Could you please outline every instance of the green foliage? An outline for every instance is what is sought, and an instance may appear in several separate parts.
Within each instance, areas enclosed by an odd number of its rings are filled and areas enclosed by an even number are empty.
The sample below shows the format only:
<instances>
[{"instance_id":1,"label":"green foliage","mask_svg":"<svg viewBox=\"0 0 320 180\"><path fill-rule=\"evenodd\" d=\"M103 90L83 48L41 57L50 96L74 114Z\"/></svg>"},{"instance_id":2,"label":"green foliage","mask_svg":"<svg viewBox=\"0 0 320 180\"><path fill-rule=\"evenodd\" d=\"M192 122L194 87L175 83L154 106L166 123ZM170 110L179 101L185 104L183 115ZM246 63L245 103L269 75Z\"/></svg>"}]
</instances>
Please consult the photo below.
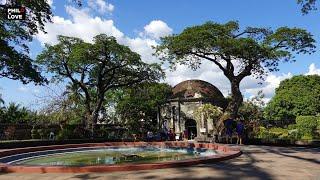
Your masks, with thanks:
<instances>
[{"instance_id":1,"label":"green foliage","mask_svg":"<svg viewBox=\"0 0 320 180\"><path fill-rule=\"evenodd\" d=\"M58 133L56 138L58 139L56 140L63 140L75 138L74 130L71 128L73 127L67 126L63 127Z\"/></svg>"},{"instance_id":2,"label":"green foliage","mask_svg":"<svg viewBox=\"0 0 320 180\"><path fill-rule=\"evenodd\" d=\"M317 117L317 129L320 130L320 118L319 114L315 117Z\"/></svg>"},{"instance_id":3,"label":"green foliage","mask_svg":"<svg viewBox=\"0 0 320 180\"><path fill-rule=\"evenodd\" d=\"M307 138L315 136L315 132L317 128L317 117L313 116L298 116L296 119L296 124L299 131L303 136L303 137Z\"/></svg>"},{"instance_id":4,"label":"green foliage","mask_svg":"<svg viewBox=\"0 0 320 180\"><path fill-rule=\"evenodd\" d=\"M9 106L1 108L0 112L0 123L17 123L15 124L22 123L31 123L36 116L36 112L32 112L32 111L27 109L26 107L22 107L18 104L14 103L9 103Z\"/></svg>"},{"instance_id":5,"label":"green foliage","mask_svg":"<svg viewBox=\"0 0 320 180\"><path fill-rule=\"evenodd\" d=\"M226 110L233 116L238 115L238 110L243 100L240 88L240 83L244 78L253 74L261 78L270 71L277 71L279 62L283 61L286 62L295 60L294 53L313 53L315 50L315 41L310 33L303 29L295 28L281 27L273 31L269 28L264 28L248 27L241 31L238 22L230 21L224 24L209 22L199 25L186 28L182 33L168 36L161 39L160 45L156 47L156 54L161 59L170 63L172 68L175 68L177 64L182 64L187 65L193 69L197 69L203 61L210 61L216 65L223 73L227 77L231 84L231 100ZM235 69L239 69L238 73Z\"/></svg>"},{"instance_id":6,"label":"green foliage","mask_svg":"<svg viewBox=\"0 0 320 180\"><path fill-rule=\"evenodd\" d=\"M275 127L271 128L270 128L269 132L273 134L277 137L283 139L287 138L289 133L288 134L288 130L283 128Z\"/></svg>"},{"instance_id":7,"label":"green foliage","mask_svg":"<svg viewBox=\"0 0 320 180\"><path fill-rule=\"evenodd\" d=\"M265 109L265 118L272 120L293 119L300 115L315 115L320 112L320 76L316 75L310 75L306 76L302 75L298 75L300 76L295 76L290 79L287 79L281 82L279 86L275 91L275 95L267 105Z\"/></svg>"},{"instance_id":8,"label":"green foliage","mask_svg":"<svg viewBox=\"0 0 320 180\"><path fill-rule=\"evenodd\" d=\"M46 70L48 72L52 73L52 81L58 82L63 81L69 81L71 86L70 90L76 94L78 101L84 104L86 119L94 125L97 121L100 113L105 102L106 92L123 87L127 87L144 82L153 82L162 78L164 74L158 64L149 64L145 63L140 59L140 55L131 51L129 47L119 44L114 37L110 37L104 34L101 34L94 37L93 44L84 42L84 41L78 38L62 36L58 37L59 42L55 45L46 45L45 49L37 58L37 62L43 66Z\"/></svg>"},{"instance_id":9,"label":"green foliage","mask_svg":"<svg viewBox=\"0 0 320 180\"><path fill-rule=\"evenodd\" d=\"M257 138L266 139L270 138L269 132L268 131L265 127L261 126L257 129L259 130L256 132L256 136Z\"/></svg>"},{"instance_id":10,"label":"green foliage","mask_svg":"<svg viewBox=\"0 0 320 180\"><path fill-rule=\"evenodd\" d=\"M37 130L34 126L31 130L31 135L32 139L39 139L40 138Z\"/></svg>"},{"instance_id":11,"label":"green foliage","mask_svg":"<svg viewBox=\"0 0 320 180\"><path fill-rule=\"evenodd\" d=\"M137 133L141 131L142 124L141 119L143 119L144 128L150 130L156 130L156 122L158 107L166 102L166 101L171 94L171 88L168 84L162 83L145 83L132 87L123 89L122 94L118 96L116 108L116 112L121 118L122 122L126 124L132 133Z\"/></svg>"},{"instance_id":12,"label":"green foliage","mask_svg":"<svg viewBox=\"0 0 320 180\"><path fill-rule=\"evenodd\" d=\"M51 21L52 14L49 6L46 0L38 0L34 1L24 0L17 0L18 4L25 6L27 14L26 16L26 20L22 21L17 21L7 20L5 14L4 6L0 6L0 73L0 77L5 77L16 80L19 80L24 83L33 82L39 84L45 82L45 78L41 76L37 66L33 62L33 61L28 55L29 52L28 43L32 41L33 35L37 34L39 30L44 32L44 24Z\"/></svg>"},{"instance_id":13,"label":"green foliage","mask_svg":"<svg viewBox=\"0 0 320 180\"><path fill-rule=\"evenodd\" d=\"M16 130L15 126L9 126L4 130L4 134L6 138L6 139L10 140L14 139L14 137Z\"/></svg>"},{"instance_id":14,"label":"green foliage","mask_svg":"<svg viewBox=\"0 0 320 180\"><path fill-rule=\"evenodd\" d=\"M245 70L249 69L251 73L255 73L260 74L265 72L264 67L270 70L277 70L278 62L283 59L288 61L293 58L292 50L301 53L310 53L314 51L315 47L315 40L313 39L311 34L302 29L282 27L274 31L273 31L268 28L259 28L247 27L243 32L239 32L239 24L233 20L225 24L220 24L212 22L208 22L202 25L195 26L186 28L181 34L173 35L163 38L161 44L156 48L157 54L163 59L168 61L173 64L178 63L187 64L196 69L204 58L213 62L221 68L221 70L228 72L233 68L232 64L226 67L220 67L220 63L225 62L229 63L230 60L237 61L242 69Z\"/></svg>"},{"instance_id":15,"label":"green foliage","mask_svg":"<svg viewBox=\"0 0 320 180\"><path fill-rule=\"evenodd\" d=\"M314 116L298 116L296 119L296 124L292 124L290 125L285 129L286 128L273 127L269 129L263 128L265 127L260 127L258 133L257 131L256 136L257 138L268 139L285 139L300 140L298 139L307 140L316 139L320 137L319 135L320 135L318 131L317 130L318 117Z\"/></svg>"},{"instance_id":16,"label":"green foliage","mask_svg":"<svg viewBox=\"0 0 320 180\"><path fill-rule=\"evenodd\" d=\"M45 136L46 133L44 129L38 129L37 132L42 140L43 138L44 140Z\"/></svg>"},{"instance_id":17,"label":"green foliage","mask_svg":"<svg viewBox=\"0 0 320 180\"><path fill-rule=\"evenodd\" d=\"M289 137L289 133L287 129L277 127L273 127L269 129L268 129L264 127L260 126L259 129L259 130L256 136L257 138L266 139L276 139L274 138L283 139L288 139Z\"/></svg>"},{"instance_id":18,"label":"green foliage","mask_svg":"<svg viewBox=\"0 0 320 180\"><path fill-rule=\"evenodd\" d=\"M304 13L304 15L309 13L309 12L313 10L317 10L316 4L316 0L297 0L297 3L301 5L302 6L301 11L303 15Z\"/></svg>"},{"instance_id":19,"label":"green foliage","mask_svg":"<svg viewBox=\"0 0 320 180\"><path fill-rule=\"evenodd\" d=\"M215 106L211 104L206 104L202 105L195 110L193 114L198 123L200 123L202 119L202 118L208 122L208 123L212 125L214 132L215 133L219 131L219 126L218 121L223 114L222 108Z\"/></svg>"},{"instance_id":20,"label":"green foliage","mask_svg":"<svg viewBox=\"0 0 320 180\"><path fill-rule=\"evenodd\" d=\"M261 91L260 93L259 91L258 96L254 97L243 102L239 109L239 116L241 117L246 121L250 121L250 122L254 121L259 122L257 121L263 120L263 109L264 103L262 99L264 98L264 96Z\"/></svg>"}]
</instances>

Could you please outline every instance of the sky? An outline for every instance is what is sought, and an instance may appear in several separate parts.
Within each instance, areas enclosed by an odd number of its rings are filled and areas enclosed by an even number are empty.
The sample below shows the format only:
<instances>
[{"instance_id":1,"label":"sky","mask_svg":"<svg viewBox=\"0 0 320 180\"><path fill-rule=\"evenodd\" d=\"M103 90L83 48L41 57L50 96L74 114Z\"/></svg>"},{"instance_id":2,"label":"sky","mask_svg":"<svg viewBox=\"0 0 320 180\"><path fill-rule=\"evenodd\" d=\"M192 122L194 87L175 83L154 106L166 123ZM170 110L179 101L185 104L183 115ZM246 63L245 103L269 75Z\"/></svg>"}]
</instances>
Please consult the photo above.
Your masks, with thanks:
<instances>
[{"instance_id":1,"label":"sky","mask_svg":"<svg viewBox=\"0 0 320 180\"><path fill-rule=\"evenodd\" d=\"M246 77L241 83L241 90L246 99L252 97L262 90L265 95L264 101L268 102L281 81L292 76L302 74L320 74L320 55L319 51L320 45L320 10L312 12L306 15L301 14L300 7L295 0L240 0L160 0L156 1L144 0L83 0L83 6L79 8L70 0L47 0L54 13L53 22L45 25L47 34L41 33L34 36L34 40L29 44L31 49L30 56L34 58L41 52L45 43L52 44L57 43L56 35L64 35L82 38L91 43L94 36L103 33L115 37L119 43L130 47L132 51L139 53L143 61L150 63L161 62L151 54L155 51L150 47L159 44L159 38L167 35L180 33L188 26L200 25L208 21L223 23L233 20L238 21L242 29L248 26L257 27L269 27L273 29L283 26L303 28L310 32L317 42L317 52L311 55L297 55L295 63L280 63L280 72L270 73L263 82L253 77ZM190 70L188 67L180 65L174 72L164 66L166 77L163 81L173 86L182 81L190 79L200 79L210 82L221 90L225 96L230 93L230 84L219 69L212 63L205 61L197 71ZM24 85L18 81L0 78L0 92L5 102L16 102L32 109L37 109L41 107L40 100L44 96L51 93L47 87L35 86L31 83ZM49 88L56 88L56 84L51 84ZM1 4L6 0L0 0Z\"/></svg>"}]
</instances>

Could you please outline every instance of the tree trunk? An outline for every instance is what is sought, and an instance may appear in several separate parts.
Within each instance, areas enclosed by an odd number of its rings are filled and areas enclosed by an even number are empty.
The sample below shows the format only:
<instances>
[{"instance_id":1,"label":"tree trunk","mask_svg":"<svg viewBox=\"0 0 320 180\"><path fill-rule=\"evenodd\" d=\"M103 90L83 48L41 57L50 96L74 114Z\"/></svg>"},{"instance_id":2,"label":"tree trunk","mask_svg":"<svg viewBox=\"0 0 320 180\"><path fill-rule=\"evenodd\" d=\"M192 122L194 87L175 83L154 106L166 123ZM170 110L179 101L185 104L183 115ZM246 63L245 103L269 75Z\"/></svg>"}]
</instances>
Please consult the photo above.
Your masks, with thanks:
<instances>
[{"instance_id":1,"label":"tree trunk","mask_svg":"<svg viewBox=\"0 0 320 180\"><path fill-rule=\"evenodd\" d=\"M99 117L99 113L101 109L104 99L104 93L99 93L98 100L95 110L93 111L91 115L91 119L90 119L92 124L91 125L91 133L92 133L91 135L93 139L94 136L94 132L95 126L97 123L97 121Z\"/></svg>"},{"instance_id":2,"label":"tree trunk","mask_svg":"<svg viewBox=\"0 0 320 180\"><path fill-rule=\"evenodd\" d=\"M240 107L243 101L243 97L241 92L240 89L240 82L235 80L232 80L231 83L231 100L228 105L226 109L226 112L230 113L231 118L236 118L236 117L238 114L239 107Z\"/></svg>"}]
</instances>

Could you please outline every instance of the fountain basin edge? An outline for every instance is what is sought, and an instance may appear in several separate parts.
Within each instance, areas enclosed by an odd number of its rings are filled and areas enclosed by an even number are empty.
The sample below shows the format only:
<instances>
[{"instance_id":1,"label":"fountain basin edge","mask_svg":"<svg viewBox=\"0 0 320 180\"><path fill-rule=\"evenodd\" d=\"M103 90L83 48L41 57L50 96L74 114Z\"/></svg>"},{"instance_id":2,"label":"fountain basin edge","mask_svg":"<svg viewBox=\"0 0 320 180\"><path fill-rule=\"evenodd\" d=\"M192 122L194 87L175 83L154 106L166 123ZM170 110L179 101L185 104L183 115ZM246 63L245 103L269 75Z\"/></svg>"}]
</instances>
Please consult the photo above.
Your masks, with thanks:
<instances>
[{"instance_id":1,"label":"fountain basin edge","mask_svg":"<svg viewBox=\"0 0 320 180\"><path fill-rule=\"evenodd\" d=\"M183 160L154 163L129 164L113 165L103 165L81 166L77 167L73 166L55 166L17 165L4 163L0 163L0 172L4 172L25 173L76 173L99 172L131 171L137 170L141 170L158 169L165 168L182 167L205 163L212 163L226 160L234 158L240 156L242 153L239 148L227 146L222 144L204 143L199 143L180 141L169 141L165 142L115 142L95 143L75 144L57 145L45 146L22 148L10 149L0 152L0 158L13 155L24 153L39 151L52 150L72 148L91 147L133 147L150 146L161 147L198 148L202 148L216 150L220 153L216 155L196 158Z\"/></svg>"}]
</instances>

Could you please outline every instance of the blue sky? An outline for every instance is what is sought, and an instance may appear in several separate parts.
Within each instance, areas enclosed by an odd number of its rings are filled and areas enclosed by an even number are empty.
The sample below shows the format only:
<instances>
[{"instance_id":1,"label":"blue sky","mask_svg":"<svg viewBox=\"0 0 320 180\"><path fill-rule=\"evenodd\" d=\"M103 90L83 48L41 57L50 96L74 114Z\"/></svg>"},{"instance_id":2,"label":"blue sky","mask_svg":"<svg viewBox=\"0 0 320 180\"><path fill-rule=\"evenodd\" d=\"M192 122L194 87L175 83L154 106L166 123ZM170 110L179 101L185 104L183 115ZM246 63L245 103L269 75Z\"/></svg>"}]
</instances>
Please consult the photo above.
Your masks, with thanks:
<instances>
[{"instance_id":1,"label":"blue sky","mask_svg":"<svg viewBox=\"0 0 320 180\"><path fill-rule=\"evenodd\" d=\"M95 1L91 0L83 2L84 6L81 8L72 7L75 5L65 0L50 0L51 5L55 16L53 24L47 24L47 28L48 34L40 34L36 36L31 44L30 42L31 52L30 56L35 57L43 49L43 43L48 43L52 44L56 43L55 37L59 34L81 37L88 41L95 35L100 33L104 33L115 36L120 43L127 45L134 51L138 52L146 62L158 62L157 58L151 56L152 52L151 45L157 45L159 37L169 34L181 32L185 27L194 25L201 24L207 21L213 21L223 23L232 20L238 21L243 28L247 26L276 28L282 26L295 27L304 28L313 34L317 42L320 42L320 11L312 12L307 15L302 15L300 11L300 6L291 0L270 0L266 1L258 0L214 0L161 0L156 1L144 0L138 0L134 1L128 0L99 0ZM280 81L293 75L300 74L320 74L320 54L319 51L311 55L303 55L297 56L297 62L291 63L281 64L279 72L270 74L262 85L257 84L258 81L253 78L247 78L242 84L242 92L247 97L255 95L258 91L262 89L266 95L266 102L271 98ZM8 102L14 101L31 108L37 109L41 106L37 102L37 96L43 96L47 92L46 88L32 85L33 84L24 85L19 82L2 78L0 81L0 91L5 101ZM224 94L228 94L229 84L218 69L211 64L207 63L196 72L190 70L186 67L178 67L177 72L171 72L166 69L167 73L167 78L165 81L172 85L187 79L202 79L210 82L218 87ZM51 85L52 88L57 85ZM320 47L320 43L316 44Z\"/></svg>"}]
</instances>

